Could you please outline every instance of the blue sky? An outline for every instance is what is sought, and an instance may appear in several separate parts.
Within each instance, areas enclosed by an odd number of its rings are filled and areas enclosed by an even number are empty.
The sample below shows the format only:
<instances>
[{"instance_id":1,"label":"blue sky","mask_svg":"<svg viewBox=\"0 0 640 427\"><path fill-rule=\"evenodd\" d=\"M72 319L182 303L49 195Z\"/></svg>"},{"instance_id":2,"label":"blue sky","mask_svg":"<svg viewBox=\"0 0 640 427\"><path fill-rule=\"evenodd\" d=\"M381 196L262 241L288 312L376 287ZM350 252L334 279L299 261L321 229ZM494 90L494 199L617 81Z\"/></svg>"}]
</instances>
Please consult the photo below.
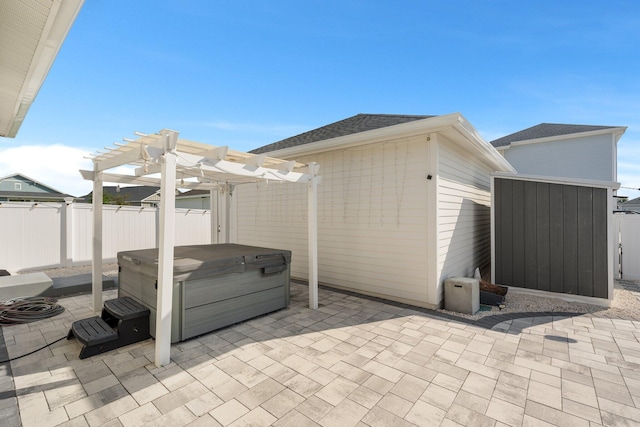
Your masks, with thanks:
<instances>
[{"instance_id":1,"label":"blue sky","mask_svg":"<svg viewBox=\"0 0 640 427\"><path fill-rule=\"evenodd\" d=\"M640 188L640 5L637 1L441 1L313 0L301 1L135 0L86 1L16 138L0 140L0 177L19 171L64 192L79 196L90 191L91 183L81 180L78 169L92 167L84 155L132 136L134 131L152 133L166 127L179 131L184 138L240 150L249 150L360 113L415 114L435 115L461 112L487 141L543 122L629 126L618 145L618 177L624 187ZM620 193L638 198L640 191L622 189Z\"/></svg>"}]
</instances>

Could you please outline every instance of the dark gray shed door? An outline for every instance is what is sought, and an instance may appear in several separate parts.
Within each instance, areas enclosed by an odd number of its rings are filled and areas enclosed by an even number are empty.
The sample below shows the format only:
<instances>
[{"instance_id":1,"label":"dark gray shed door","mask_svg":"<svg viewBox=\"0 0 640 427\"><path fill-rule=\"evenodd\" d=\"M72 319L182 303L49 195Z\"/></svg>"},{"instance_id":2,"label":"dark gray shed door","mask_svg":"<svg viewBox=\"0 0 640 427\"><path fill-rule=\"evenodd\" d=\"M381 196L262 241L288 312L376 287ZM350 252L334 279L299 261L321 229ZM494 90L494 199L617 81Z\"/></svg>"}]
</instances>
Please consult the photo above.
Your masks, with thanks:
<instances>
[{"instance_id":1,"label":"dark gray shed door","mask_svg":"<svg viewBox=\"0 0 640 427\"><path fill-rule=\"evenodd\" d=\"M600 188L517 180L496 177L494 181L495 207L495 283L518 287L602 298L608 298L607 203L607 189Z\"/></svg>"}]
</instances>

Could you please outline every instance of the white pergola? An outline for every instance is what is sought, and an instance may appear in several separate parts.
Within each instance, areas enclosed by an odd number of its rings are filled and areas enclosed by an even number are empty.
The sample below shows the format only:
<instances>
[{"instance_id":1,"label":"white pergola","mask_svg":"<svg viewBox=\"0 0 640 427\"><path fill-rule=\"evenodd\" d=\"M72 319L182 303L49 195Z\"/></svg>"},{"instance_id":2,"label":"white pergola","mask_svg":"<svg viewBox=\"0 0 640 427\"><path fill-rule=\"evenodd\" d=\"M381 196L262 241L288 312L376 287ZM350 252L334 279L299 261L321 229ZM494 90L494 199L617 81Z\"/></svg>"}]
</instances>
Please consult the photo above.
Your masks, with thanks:
<instances>
[{"instance_id":1,"label":"white pergola","mask_svg":"<svg viewBox=\"0 0 640 427\"><path fill-rule=\"evenodd\" d=\"M230 193L236 185L266 181L306 183L308 187L308 220L309 308L318 309L317 236L317 186L320 180L317 163L304 164L231 150L225 146L218 147L177 138L178 132L166 129L154 134L135 133L138 139L124 139L126 144L118 144L92 156L94 171L80 171L84 179L93 180L93 234L92 277L93 310L99 314L102 308L102 212L103 182L126 184L161 186L159 240L158 287L156 310L155 353L155 364L159 367L170 363L175 217L175 196L177 188L196 189L209 189L212 201L217 190L224 190L225 227L225 243L229 243L229 217ZM129 165L134 167L131 174L107 173L111 169ZM215 226L212 222L212 243Z\"/></svg>"}]
</instances>

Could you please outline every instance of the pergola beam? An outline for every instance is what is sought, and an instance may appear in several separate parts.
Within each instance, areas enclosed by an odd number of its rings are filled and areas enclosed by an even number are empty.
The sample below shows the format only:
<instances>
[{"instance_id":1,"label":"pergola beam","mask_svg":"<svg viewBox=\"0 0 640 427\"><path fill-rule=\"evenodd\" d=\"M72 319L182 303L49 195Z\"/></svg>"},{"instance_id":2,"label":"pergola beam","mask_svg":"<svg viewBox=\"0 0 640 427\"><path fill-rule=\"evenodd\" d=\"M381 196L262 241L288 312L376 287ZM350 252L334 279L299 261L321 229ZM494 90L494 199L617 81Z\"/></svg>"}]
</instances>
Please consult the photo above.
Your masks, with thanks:
<instances>
[{"instance_id":1,"label":"pergola beam","mask_svg":"<svg viewBox=\"0 0 640 427\"><path fill-rule=\"evenodd\" d=\"M102 173L103 181L112 183L136 185L161 186L161 178L114 174ZM176 188L197 189L201 189L206 190L215 189L219 186L217 183L213 183L193 181L188 181L181 179L176 179ZM90 171L80 170L81 173L84 179L93 180L94 173Z\"/></svg>"}]
</instances>

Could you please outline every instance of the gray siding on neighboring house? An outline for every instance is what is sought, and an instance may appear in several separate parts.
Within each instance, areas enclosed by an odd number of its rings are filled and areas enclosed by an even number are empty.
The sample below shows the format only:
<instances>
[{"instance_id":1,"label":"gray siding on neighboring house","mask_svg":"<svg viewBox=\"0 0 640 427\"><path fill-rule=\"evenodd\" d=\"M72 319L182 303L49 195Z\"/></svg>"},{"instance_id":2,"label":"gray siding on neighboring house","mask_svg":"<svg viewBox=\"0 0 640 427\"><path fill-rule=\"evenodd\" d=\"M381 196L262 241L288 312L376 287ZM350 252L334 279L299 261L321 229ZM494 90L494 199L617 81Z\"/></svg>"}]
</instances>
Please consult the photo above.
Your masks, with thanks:
<instances>
[{"instance_id":1,"label":"gray siding on neighboring house","mask_svg":"<svg viewBox=\"0 0 640 427\"><path fill-rule=\"evenodd\" d=\"M195 209L202 209L206 210L210 209L210 196L205 196L200 197L180 198L175 198L175 204L176 208Z\"/></svg>"},{"instance_id":2,"label":"gray siding on neighboring house","mask_svg":"<svg viewBox=\"0 0 640 427\"><path fill-rule=\"evenodd\" d=\"M502 152L504 156L520 174L606 181L616 181L614 142L610 134L600 135L544 142L528 143L520 145L514 143Z\"/></svg>"},{"instance_id":3,"label":"gray siding on neighboring house","mask_svg":"<svg viewBox=\"0 0 640 427\"><path fill-rule=\"evenodd\" d=\"M495 177L494 181L495 273L495 283L524 288L602 298L608 298L608 228L607 190L602 188L529 181Z\"/></svg>"},{"instance_id":4,"label":"gray siding on neighboring house","mask_svg":"<svg viewBox=\"0 0 640 427\"><path fill-rule=\"evenodd\" d=\"M37 183L17 175L18 176L13 176L0 180L0 191L18 191L25 192L46 193L51 192L51 190Z\"/></svg>"},{"instance_id":5,"label":"gray siding on neighboring house","mask_svg":"<svg viewBox=\"0 0 640 427\"><path fill-rule=\"evenodd\" d=\"M45 201L61 202L66 198L71 196L60 192L21 174L16 174L0 178L0 201L36 202Z\"/></svg>"}]
</instances>

